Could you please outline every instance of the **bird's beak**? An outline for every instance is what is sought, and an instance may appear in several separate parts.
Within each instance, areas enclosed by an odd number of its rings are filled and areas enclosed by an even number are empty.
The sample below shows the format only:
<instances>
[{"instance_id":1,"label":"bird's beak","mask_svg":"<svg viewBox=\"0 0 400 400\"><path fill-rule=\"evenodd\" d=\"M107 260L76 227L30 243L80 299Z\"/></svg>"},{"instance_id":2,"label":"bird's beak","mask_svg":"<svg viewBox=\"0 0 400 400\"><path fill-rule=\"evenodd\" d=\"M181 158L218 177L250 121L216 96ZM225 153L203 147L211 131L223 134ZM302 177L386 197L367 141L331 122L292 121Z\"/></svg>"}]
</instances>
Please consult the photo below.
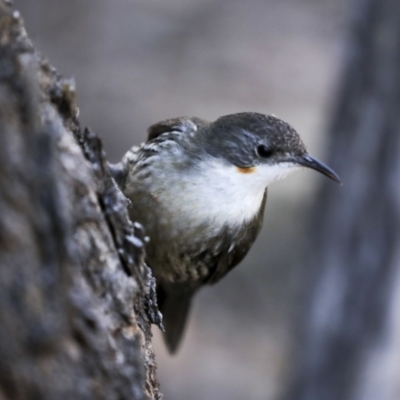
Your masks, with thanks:
<instances>
[{"instance_id":1,"label":"bird's beak","mask_svg":"<svg viewBox=\"0 0 400 400\"><path fill-rule=\"evenodd\" d=\"M339 177L333 170L323 163L314 158L307 154L305 154L305 155L297 157L293 160L296 163L306 167L309 168L313 169L321 173L330 178L338 183L342 183Z\"/></svg>"}]
</instances>

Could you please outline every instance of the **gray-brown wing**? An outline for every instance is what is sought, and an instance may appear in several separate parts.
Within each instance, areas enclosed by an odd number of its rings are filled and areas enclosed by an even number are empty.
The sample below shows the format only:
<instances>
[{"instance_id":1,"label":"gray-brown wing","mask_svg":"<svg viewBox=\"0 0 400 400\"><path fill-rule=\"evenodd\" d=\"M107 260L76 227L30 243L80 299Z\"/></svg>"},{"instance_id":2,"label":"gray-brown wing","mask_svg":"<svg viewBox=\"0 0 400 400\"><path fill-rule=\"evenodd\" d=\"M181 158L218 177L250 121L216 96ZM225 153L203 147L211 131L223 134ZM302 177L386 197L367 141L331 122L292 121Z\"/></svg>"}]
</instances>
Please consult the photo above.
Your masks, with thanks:
<instances>
[{"instance_id":1,"label":"gray-brown wing","mask_svg":"<svg viewBox=\"0 0 400 400\"><path fill-rule=\"evenodd\" d=\"M157 144L170 140L176 140L179 136L195 132L209 123L196 117L180 117L162 121L153 125L148 128L148 141L138 146L133 146L123 157L120 163L116 164L109 164L110 172L122 190L123 192L127 176L132 167L141 159L146 158L158 151ZM164 134L168 135L161 136Z\"/></svg>"},{"instance_id":2,"label":"gray-brown wing","mask_svg":"<svg viewBox=\"0 0 400 400\"><path fill-rule=\"evenodd\" d=\"M196 117L179 117L177 118L169 119L161 121L153 125L148 128L148 141L150 141L157 138L161 135L165 133L172 132L189 133L197 130L203 126L209 124L208 122Z\"/></svg>"}]
</instances>

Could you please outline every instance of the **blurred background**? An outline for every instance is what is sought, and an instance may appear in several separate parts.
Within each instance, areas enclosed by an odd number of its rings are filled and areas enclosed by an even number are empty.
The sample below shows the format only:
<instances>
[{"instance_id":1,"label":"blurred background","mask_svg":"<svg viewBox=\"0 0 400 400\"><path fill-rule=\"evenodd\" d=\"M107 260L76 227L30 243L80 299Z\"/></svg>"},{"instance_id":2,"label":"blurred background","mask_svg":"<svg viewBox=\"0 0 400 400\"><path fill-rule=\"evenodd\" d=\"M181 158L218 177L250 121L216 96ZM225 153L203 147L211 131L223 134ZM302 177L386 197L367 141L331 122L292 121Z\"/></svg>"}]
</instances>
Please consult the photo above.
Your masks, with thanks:
<instances>
[{"instance_id":1,"label":"blurred background","mask_svg":"<svg viewBox=\"0 0 400 400\"><path fill-rule=\"evenodd\" d=\"M311 154L324 161L327 127L343 64L344 44L348 29L349 3L342 0L168 0L68 0L14 0L15 7L21 11L31 38L59 72L76 80L82 125L88 125L102 137L110 161L118 161L129 147L145 140L147 127L161 119L186 115L212 120L221 115L242 111L254 111L273 114L292 124L304 139ZM308 270L304 260L313 247L307 239L307 230L313 210L313 200L322 177L311 171L303 171L270 188L263 231L247 258L218 285L203 290L196 298L185 340L176 357L167 354L158 331L154 330L159 379L166 400L210 400L275 399L286 389L293 359L292 348L297 336L295 321L300 312Z\"/></svg>"}]
</instances>

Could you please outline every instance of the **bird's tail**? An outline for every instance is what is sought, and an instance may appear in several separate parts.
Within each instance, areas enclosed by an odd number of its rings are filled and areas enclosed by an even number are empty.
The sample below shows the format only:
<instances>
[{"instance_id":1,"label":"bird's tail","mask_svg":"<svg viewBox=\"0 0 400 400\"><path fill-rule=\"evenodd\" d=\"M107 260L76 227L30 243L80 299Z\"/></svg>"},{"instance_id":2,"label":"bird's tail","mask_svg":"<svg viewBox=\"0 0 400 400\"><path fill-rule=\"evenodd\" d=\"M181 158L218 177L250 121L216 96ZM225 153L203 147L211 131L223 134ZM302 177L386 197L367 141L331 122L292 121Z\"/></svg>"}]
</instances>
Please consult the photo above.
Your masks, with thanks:
<instances>
[{"instance_id":1,"label":"bird's tail","mask_svg":"<svg viewBox=\"0 0 400 400\"><path fill-rule=\"evenodd\" d=\"M185 331L186 323L189 314L190 306L194 291L183 290L177 285L167 284L169 285L157 284L157 298L159 309L163 316L163 323L165 330L164 335L164 340L170 353L173 354L177 351Z\"/></svg>"}]
</instances>

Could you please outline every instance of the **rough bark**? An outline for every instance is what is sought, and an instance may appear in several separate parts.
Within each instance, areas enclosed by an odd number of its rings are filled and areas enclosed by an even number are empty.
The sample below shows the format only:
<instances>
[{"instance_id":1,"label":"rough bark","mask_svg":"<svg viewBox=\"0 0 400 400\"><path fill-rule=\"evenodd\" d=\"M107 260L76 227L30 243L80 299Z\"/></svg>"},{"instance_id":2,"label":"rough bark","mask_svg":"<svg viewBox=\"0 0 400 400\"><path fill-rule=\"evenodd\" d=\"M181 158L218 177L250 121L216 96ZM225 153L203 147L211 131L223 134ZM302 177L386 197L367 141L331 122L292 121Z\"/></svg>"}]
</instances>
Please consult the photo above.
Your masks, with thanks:
<instances>
[{"instance_id":1,"label":"rough bark","mask_svg":"<svg viewBox=\"0 0 400 400\"><path fill-rule=\"evenodd\" d=\"M151 340L151 323L161 324L154 293L154 283L150 271L143 262L143 234L140 226L131 224L127 216L127 202L110 176L100 139L90 130L80 131L73 81L62 78L35 50L26 34L19 13L13 12L6 0L0 0L0 399L160 399Z\"/></svg>"},{"instance_id":2,"label":"rough bark","mask_svg":"<svg viewBox=\"0 0 400 400\"><path fill-rule=\"evenodd\" d=\"M355 3L355 11L344 77L331 130L331 164L339 173L344 183L341 190L327 183L322 189L317 203L313 242L313 279L310 288L310 303L303 324L303 340L299 344L300 359L290 399L325 400L368 399L391 400L400 399L400 323L399 319L400 301L400 61L400 2L393 0L362 0Z\"/></svg>"}]
</instances>

